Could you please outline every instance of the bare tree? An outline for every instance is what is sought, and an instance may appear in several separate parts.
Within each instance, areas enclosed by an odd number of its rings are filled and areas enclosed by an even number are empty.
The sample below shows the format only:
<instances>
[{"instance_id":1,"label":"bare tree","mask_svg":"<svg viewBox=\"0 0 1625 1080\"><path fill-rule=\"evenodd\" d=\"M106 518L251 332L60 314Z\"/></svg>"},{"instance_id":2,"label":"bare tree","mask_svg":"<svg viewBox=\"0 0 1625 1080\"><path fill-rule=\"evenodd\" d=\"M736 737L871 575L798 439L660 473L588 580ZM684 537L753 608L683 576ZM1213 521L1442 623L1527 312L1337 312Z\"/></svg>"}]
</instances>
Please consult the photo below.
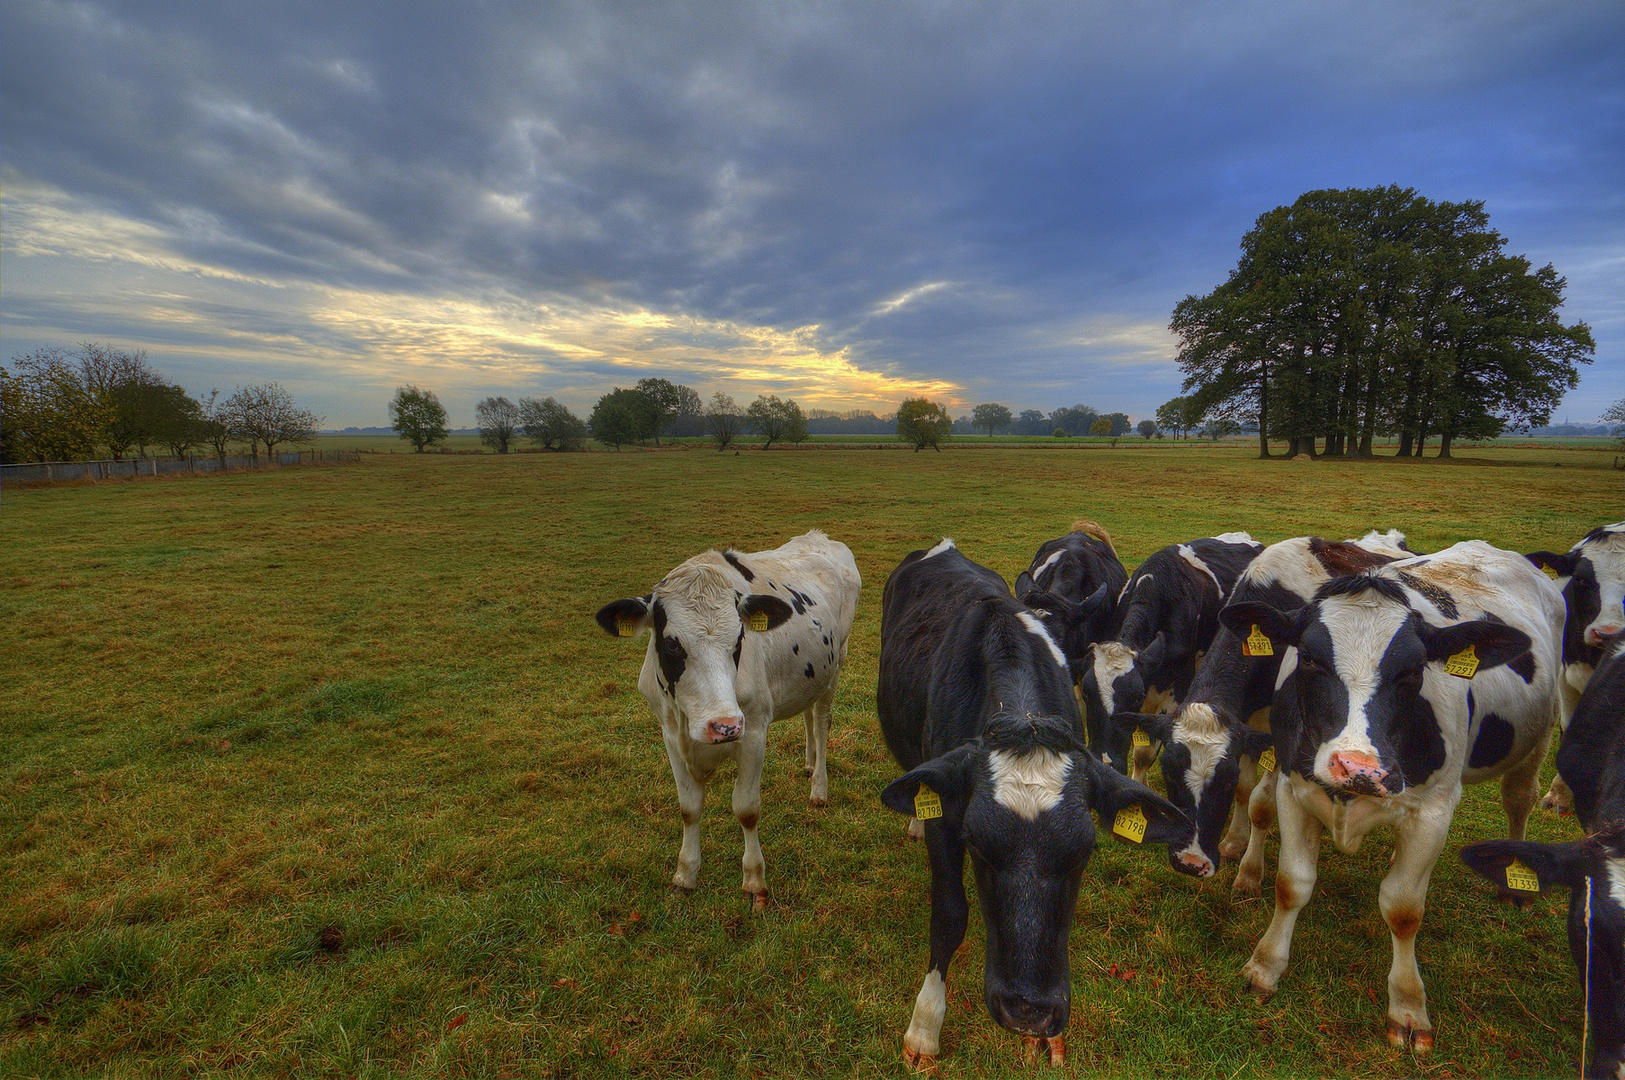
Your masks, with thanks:
<instances>
[{"instance_id":1,"label":"bare tree","mask_svg":"<svg viewBox=\"0 0 1625 1080\"><path fill-rule=\"evenodd\" d=\"M488 397L476 405L476 422L482 442L496 449L499 454L506 454L520 422L519 408L504 396Z\"/></svg>"},{"instance_id":2,"label":"bare tree","mask_svg":"<svg viewBox=\"0 0 1625 1080\"><path fill-rule=\"evenodd\" d=\"M275 382L239 388L225 404L236 436L250 443L251 452L257 452L257 443L264 443L268 456L274 455L274 447L280 443L305 443L314 441L317 427L323 419L297 406L290 393Z\"/></svg>"},{"instance_id":3,"label":"bare tree","mask_svg":"<svg viewBox=\"0 0 1625 1080\"><path fill-rule=\"evenodd\" d=\"M744 414L731 395L718 391L712 397L705 417L706 429L711 436L716 439L719 452L724 451L736 437L743 432L747 422Z\"/></svg>"}]
</instances>

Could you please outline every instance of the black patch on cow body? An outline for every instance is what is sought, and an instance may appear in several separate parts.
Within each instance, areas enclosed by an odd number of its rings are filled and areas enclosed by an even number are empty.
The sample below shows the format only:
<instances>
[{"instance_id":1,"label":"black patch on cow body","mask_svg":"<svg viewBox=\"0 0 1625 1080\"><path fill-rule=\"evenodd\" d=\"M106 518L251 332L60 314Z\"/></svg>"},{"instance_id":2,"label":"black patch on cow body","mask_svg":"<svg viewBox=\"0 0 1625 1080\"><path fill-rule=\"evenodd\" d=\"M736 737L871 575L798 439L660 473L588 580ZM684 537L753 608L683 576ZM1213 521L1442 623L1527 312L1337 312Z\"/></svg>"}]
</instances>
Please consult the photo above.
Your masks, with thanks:
<instances>
[{"instance_id":1,"label":"black patch on cow body","mask_svg":"<svg viewBox=\"0 0 1625 1080\"><path fill-rule=\"evenodd\" d=\"M726 561L735 568L738 573L748 582L754 582L754 575L750 569L744 565L734 551L724 551L723 556Z\"/></svg>"},{"instance_id":2,"label":"black patch on cow body","mask_svg":"<svg viewBox=\"0 0 1625 1080\"><path fill-rule=\"evenodd\" d=\"M1468 762L1469 768L1488 768L1504 760L1512 750L1516 734L1512 724L1495 713L1491 712L1484 716L1473 744Z\"/></svg>"},{"instance_id":3,"label":"black patch on cow body","mask_svg":"<svg viewBox=\"0 0 1625 1080\"><path fill-rule=\"evenodd\" d=\"M1519 675L1526 684L1531 684L1536 670L1535 660L1531 652L1525 652L1508 662L1506 666Z\"/></svg>"},{"instance_id":4,"label":"black patch on cow body","mask_svg":"<svg viewBox=\"0 0 1625 1080\"><path fill-rule=\"evenodd\" d=\"M668 684L668 689L674 692L675 686L680 679L686 667L686 650L678 639L664 634L664 630L667 620L663 606L658 600L653 604L654 640L658 662Z\"/></svg>"},{"instance_id":5,"label":"black patch on cow body","mask_svg":"<svg viewBox=\"0 0 1625 1080\"><path fill-rule=\"evenodd\" d=\"M741 658L745 629L742 624L732 654L733 662L736 669L739 667Z\"/></svg>"},{"instance_id":6,"label":"black patch on cow body","mask_svg":"<svg viewBox=\"0 0 1625 1080\"><path fill-rule=\"evenodd\" d=\"M805 668L805 676L812 679L816 673L814 667L809 661Z\"/></svg>"},{"instance_id":7,"label":"black patch on cow body","mask_svg":"<svg viewBox=\"0 0 1625 1080\"><path fill-rule=\"evenodd\" d=\"M794 655L799 655L799 644L792 644L792 651Z\"/></svg>"},{"instance_id":8,"label":"black patch on cow body","mask_svg":"<svg viewBox=\"0 0 1625 1080\"><path fill-rule=\"evenodd\" d=\"M805 614L806 610L805 598L796 590L787 586L787 590L791 598L791 603L797 615Z\"/></svg>"}]
</instances>

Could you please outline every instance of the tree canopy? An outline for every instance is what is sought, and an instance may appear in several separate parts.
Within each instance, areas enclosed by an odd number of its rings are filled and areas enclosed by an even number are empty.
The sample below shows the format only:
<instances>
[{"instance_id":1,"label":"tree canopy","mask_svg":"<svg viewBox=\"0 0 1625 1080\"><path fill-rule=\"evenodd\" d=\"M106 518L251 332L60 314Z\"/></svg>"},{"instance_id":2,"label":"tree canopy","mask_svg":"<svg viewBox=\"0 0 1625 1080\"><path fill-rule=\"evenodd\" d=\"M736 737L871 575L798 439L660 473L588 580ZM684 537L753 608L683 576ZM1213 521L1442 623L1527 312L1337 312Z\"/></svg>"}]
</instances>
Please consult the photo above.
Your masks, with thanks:
<instances>
[{"instance_id":1,"label":"tree canopy","mask_svg":"<svg viewBox=\"0 0 1625 1080\"><path fill-rule=\"evenodd\" d=\"M519 404L519 418L521 429L527 438L541 448L561 451L581 449L585 444L587 431L586 424L550 395L543 399L521 398Z\"/></svg>"},{"instance_id":2,"label":"tree canopy","mask_svg":"<svg viewBox=\"0 0 1625 1080\"><path fill-rule=\"evenodd\" d=\"M392 426L400 438L409 441L417 453L422 453L426 447L445 440L449 434L446 411L433 391L421 390L413 384L397 387L394 398L387 404Z\"/></svg>"},{"instance_id":3,"label":"tree canopy","mask_svg":"<svg viewBox=\"0 0 1625 1080\"><path fill-rule=\"evenodd\" d=\"M1008 429L1013 421L1011 410L1002 404L991 403L974 406L972 416L973 428L984 430L990 438L995 431Z\"/></svg>"},{"instance_id":4,"label":"tree canopy","mask_svg":"<svg viewBox=\"0 0 1625 1080\"><path fill-rule=\"evenodd\" d=\"M761 449L765 450L776 441L799 443L808 438L807 420L801 409L792 399L781 400L775 395L761 395L753 402L746 412L747 421L755 432L764 436L765 442Z\"/></svg>"},{"instance_id":5,"label":"tree canopy","mask_svg":"<svg viewBox=\"0 0 1625 1080\"><path fill-rule=\"evenodd\" d=\"M482 443L491 447L501 454L507 454L520 422L519 408L504 396L489 396L476 405L476 424Z\"/></svg>"},{"instance_id":6,"label":"tree canopy","mask_svg":"<svg viewBox=\"0 0 1625 1080\"><path fill-rule=\"evenodd\" d=\"M951 437L952 421L945 407L922 397L906 400L900 405L897 415L897 436L899 440L912 443L916 453L928 446L940 453L940 443Z\"/></svg>"}]
</instances>

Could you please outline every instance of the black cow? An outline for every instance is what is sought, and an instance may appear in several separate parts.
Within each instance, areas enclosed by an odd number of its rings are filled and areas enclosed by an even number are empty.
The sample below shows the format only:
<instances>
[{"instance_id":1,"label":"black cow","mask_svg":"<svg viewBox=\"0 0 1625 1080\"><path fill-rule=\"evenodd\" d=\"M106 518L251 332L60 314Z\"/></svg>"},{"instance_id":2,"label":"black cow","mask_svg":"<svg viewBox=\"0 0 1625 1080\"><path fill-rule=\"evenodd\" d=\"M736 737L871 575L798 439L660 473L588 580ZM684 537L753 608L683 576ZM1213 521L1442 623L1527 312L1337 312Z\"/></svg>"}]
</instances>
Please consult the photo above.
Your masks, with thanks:
<instances>
[{"instance_id":1,"label":"black cow","mask_svg":"<svg viewBox=\"0 0 1625 1080\"><path fill-rule=\"evenodd\" d=\"M1570 892L1568 931L1571 954L1586 993L1592 1043L1585 1075L1614 1077L1625 1074L1625 907L1620 898L1625 896L1625 634L1615 634L1599 647L1598 665L1576 707L1556 758L1559 772L1573 792L1574 811L1589 835L1577 842L1556 844L1499 840L1471 844L1460 855L1468 866L1513 895L1566 887ZM1590 986L1585 986L1589 937ZM1588 893L1591 918L1587 927Z\"/></svg>"},{"instance_id":2,"label":"black cow","mask_svg":"<svg viewBox=\"0 0 1625 1080\"><path fill-rule=\"evenodd\" d=\"M1562 587L1567 608L1563 642L1564 676L1562 682L1564 728L1601 657L1601 644L1625 628L1625 522L1594 528L1566 554L1538 551L1525 556ZM1569 796L1560 773L1540 805L1566 813L1570 808Z\"/></svg>"},{"instance_id":3,"label":"black cow","mask_svg":"<svg viewBox=\"0 0 1625 1080\"><path fill-rule=\"evenodd\" d=\"M1273 784L1258 784L1255 763L1271 749L1270 733L1264 729L1283 657L1264 639L1251 642L1222 626L1198 667L1187 696L1176 714L1116 714L1108 749L1115 755L1126 752L1135 727L1166 744L1160 763L1170 799L1196 821L1197 835L1188 849L1169 852L1174 869L1200 877L1212 876L1223 857L1242 857L1231 890L1236 895L1258 895L1261 883L1264 838L1274 815ZM1292 538L1269 546L1249 563L1230 594L1230 602L1259 602L1286 609L1304 605L1334 576L1359 573L1410 554L1400 533L1372 531L1359 541L1330 541L1317 537Z\"/></svg>"},{"instance_id":4,"label":"black cow","mask_svg":"<svg viewBox=\"0 0 1625 1080\"><path fill-rule=\"evenodd\" d=\"M1065 658L1038 618L1014 599L1000 576L968 559L946 540L929 550L912 552L889 577L884 591L877 710L886 742L906 774L886 787L881 799L889 809L923 819L932 883L930 963L904 1038L904 1059L915 1068L929 1068L939 1052L949 964L966 933L968 909L963 880L965 853L971 856L986 934L985 1001L991 1017L1061 1063L1070 1005L1068 935L1081 877L1096 840L1091 809L1111 828L1137 842L1186 844L1193 829L1183 814L1149 789L1115 772L1089 753Z\"/></svg>"},{"instance_id":5,"label":"black cow","mask_svg":"<svg viewBox=\"0 0 1625 1080\"><path fill-rule=\"evenodd\" d=\"M1109 638L1115 601L1129 578L1126 570L1118 557L1108 532L1094 521L1077 520L1068 535L1043 543L1036 553L1028 570L1017 576L1014 593L1037 612L1066 655L1076 683L1081 678L1084 658L1090 644Z\"/></svg>"},{"instance_id":6,"label":"black cow","mask_svg":"<svg viewBox=\"0 0 1625 1080\"><path fill-rule=\"evenodd\" d=\"M1209 648L1219 627L1218 612L1244 569L1265 547L1242 531L1170 545L1153 553L1135 570L1117 602L1111 640L1089 645L1079 685L1092 747L1110 763L1142 781L1156 755L1149 744L1133 747L1132 767L1122 747L1103 746L1111 715L1121 712L1158 712L1187 696L1200 655Z\"/></svg>"}]
</instances>

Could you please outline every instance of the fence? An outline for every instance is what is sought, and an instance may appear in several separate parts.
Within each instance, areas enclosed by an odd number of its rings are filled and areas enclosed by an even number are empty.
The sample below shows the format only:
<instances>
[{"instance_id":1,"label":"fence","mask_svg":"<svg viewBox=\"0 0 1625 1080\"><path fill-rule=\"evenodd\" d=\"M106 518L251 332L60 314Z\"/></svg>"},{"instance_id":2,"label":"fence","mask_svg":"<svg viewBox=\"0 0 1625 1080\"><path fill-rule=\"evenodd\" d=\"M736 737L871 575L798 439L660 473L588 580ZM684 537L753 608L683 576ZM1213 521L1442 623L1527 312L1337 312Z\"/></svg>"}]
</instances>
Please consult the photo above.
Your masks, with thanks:
<instances>
[{"instance_id":1,"label":"fence","mask_svg":"<svg viewBox=\"0 0 1625 1080\"><path fill-rule=\"evenodd\" d=\"M161 475L210 473L237 470L317 464L359 463L360 452L352 450L317 450L313 451L279 452L274 455L248 456L164 458L33 463L0 465L0 484L27 483L46 483L77 480L97 480Z\"/></svg>"}]
</instances>

